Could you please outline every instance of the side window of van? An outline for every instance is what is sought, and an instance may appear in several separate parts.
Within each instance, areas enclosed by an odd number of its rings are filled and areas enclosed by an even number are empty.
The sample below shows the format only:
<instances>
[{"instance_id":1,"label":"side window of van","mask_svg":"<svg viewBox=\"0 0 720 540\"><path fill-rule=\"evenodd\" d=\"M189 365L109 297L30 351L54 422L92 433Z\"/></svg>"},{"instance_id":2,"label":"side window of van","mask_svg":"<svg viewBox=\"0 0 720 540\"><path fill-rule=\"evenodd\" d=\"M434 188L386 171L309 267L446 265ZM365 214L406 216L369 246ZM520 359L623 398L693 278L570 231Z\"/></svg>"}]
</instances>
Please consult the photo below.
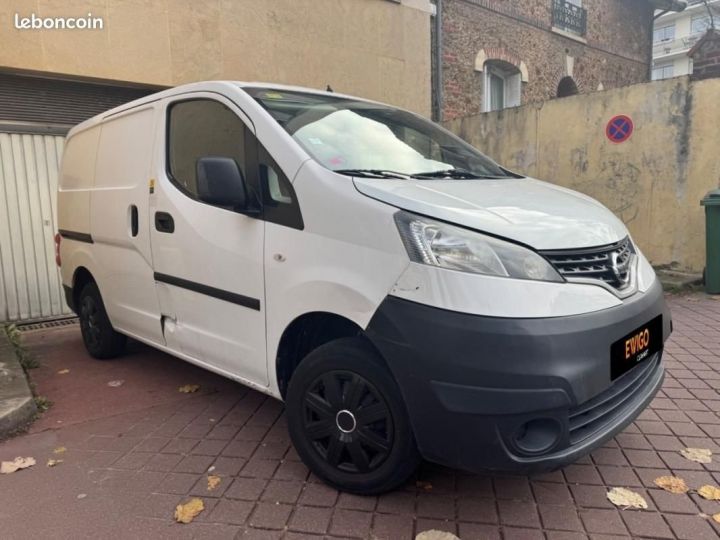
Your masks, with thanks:
<instances>
[{"instance_id":1,"label":"side window of van","mask_svg":"<svg viewBox=\"0 0 720 540\"><path fill-rule=\"evenodd\" d=\"M196 99L172 104L169 111L168 132L168 171L176 184L189 195L196 198L198 194L197 188L196 165L198 159L207 156L229 157L235 160L243 174L247 179L247 166L245 152L246 127L236 114L220 102L207 99Z\"/></svg>"}]
</instances>

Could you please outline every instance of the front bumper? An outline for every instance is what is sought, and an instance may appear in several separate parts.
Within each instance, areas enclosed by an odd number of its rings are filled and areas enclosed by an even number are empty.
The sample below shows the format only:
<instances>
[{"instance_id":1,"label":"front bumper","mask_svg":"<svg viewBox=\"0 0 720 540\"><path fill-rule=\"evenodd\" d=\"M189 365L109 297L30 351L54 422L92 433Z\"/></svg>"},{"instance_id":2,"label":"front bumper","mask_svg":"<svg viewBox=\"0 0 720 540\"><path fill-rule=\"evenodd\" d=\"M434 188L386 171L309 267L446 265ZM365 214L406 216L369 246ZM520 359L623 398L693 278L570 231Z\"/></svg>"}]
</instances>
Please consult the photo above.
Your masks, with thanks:
<instances>
[{"instance_id":1,"label":"front bumper","mask_svg":"<svg viewBox=\"0 0 720 540\"><path fill-rule=\"evenodd\" d=\"M399 385L408 409L419 449L426 459L449 466L470 470L540 471L558 468L581 457L627 426L647 406L661 386L664 374L659 352L614 381L610 377L610 345L658 315L663 315L663 343L671 333L671 319L658 281L647 292L635 294L620 306L586 314L562 317L529 319L498 318L457 313L427 306L390 296L384 300L367 328L367 334L386 359Z\"/></svg>"}]
</instances>

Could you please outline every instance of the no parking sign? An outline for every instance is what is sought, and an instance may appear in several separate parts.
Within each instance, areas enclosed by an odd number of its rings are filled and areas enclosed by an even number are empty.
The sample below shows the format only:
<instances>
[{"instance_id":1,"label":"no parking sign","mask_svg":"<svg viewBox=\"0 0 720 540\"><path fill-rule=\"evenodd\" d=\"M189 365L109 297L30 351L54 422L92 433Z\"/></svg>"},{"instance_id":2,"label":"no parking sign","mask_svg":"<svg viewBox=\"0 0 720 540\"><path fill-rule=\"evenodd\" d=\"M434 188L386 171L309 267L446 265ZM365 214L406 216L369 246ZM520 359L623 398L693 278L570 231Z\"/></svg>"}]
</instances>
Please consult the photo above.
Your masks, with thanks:
<instances>
[{"instance_id":1,"label":"no parking sign","mask_svg":"<svg viewBox=\"0 0 720 540\"><path fill-rule=\"evenodd\" d=\"M623 115L616 115L610 119L606 127L606 135L609 140L614 143L621 143L627 141L633 133L634 127L633 121L629 116Z\"/></svg>"}]
</instances>

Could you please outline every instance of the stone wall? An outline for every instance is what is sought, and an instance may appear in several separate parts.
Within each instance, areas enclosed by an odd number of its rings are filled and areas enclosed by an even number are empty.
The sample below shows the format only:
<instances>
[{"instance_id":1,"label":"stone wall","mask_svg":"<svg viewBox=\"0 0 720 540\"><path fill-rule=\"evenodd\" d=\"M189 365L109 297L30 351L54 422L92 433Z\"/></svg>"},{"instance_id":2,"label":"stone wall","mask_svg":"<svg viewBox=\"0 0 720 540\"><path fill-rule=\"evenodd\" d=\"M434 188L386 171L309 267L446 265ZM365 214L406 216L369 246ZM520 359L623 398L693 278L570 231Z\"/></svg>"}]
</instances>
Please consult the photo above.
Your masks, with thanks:
<instances>
[{"instance_id":1,"label":"stone wall","mask_svg":"<svg viewBox=\"0 0 720 540\"><path fill-rule=\"evenodd\" d=\"M587 34L582 40L552 30L552 0L443 0L443 92L444 96L443 119L450 119L482 112L483 74L476 69L475 62L479 52L488 49L499 50L523 63L527 70L527 82L522 82L522 104L555 98L560 79L571 74L581 93L629 85L647 80L651 39L652 8L643 0L594 0L584 3L587 13Z\"/></svg>"},{"instance_id":2,"label":"stone wall","mask_svg":"<svg viewBox=\"0 0 720 540\"><path fill-rule=\"evenodd\" d=\"M603 203L625 222L636 241L653 265L699 273L705 266L705 220L700 201L707 191L720 187L720 156L717 150L717 127L720 123L720 109L717 105L717 97L720 93L720 78L691 82L688 76L587 94L453 120L445 123L447 127L502 164L516 171L588 194ZM618 114L628 115L634 121L634 132L625 143L611 142L605 134L609 119Z\"/></svg>"}]
</instances>

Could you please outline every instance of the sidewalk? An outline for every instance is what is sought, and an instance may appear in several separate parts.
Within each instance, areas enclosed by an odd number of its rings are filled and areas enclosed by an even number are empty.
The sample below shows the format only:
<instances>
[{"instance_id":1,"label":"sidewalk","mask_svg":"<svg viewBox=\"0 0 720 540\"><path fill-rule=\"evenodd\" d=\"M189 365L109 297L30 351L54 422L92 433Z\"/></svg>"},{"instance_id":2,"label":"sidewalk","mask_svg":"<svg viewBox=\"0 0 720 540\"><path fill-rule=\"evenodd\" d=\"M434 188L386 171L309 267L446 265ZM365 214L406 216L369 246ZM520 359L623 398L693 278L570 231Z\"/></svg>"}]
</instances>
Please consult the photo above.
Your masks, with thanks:
<instances>
[{"instance_id":1,"label":"sidewalk","mask_svg":"<svg viewBox=\"0 0 720 540\"><path fill-rule=\"evenodd\" d=\"M3 539L30 538L357 538L410 539L425 529L444 529L464 539L543 539L554 540L636 538L718 539L720 526L704 516L720 512L720 501L706 501L694 493L675 495L656 488L653 479L673 474L683 478L692 489L720 483L720 302L700 294L670 299L675 331L665 351L667 374L664 388L641 417L602 449L563 470L537 477L472 475L424 463L417 479L398 491L379 497L364 498L337 493L310 475L290 445L280 402L142 345L133 344L128 355L113 361L92 361L84 351L77 326L24 333L24 342L42 366L32 372L37 391L55 403L25 434L0 444L0 460L29 455L37 460L36 466L0 477L0 535ZM650 508L644 511L617 509L606 499L606 491L613 487L626 487L643 495ZM173 521L174 506L193 497L202 497L206 509L188 526ZM704 465L686 460L678 452L686 446L712 449L714 462ZM208 469L222 478L216 490L207 491ZM188 383L201 385L197 394L182 394L177 388ZM45 465L50 458L64 461L53 468ZM59 447L67 448L62 454L52 453Z\"/></svg>"}]
</instances>

